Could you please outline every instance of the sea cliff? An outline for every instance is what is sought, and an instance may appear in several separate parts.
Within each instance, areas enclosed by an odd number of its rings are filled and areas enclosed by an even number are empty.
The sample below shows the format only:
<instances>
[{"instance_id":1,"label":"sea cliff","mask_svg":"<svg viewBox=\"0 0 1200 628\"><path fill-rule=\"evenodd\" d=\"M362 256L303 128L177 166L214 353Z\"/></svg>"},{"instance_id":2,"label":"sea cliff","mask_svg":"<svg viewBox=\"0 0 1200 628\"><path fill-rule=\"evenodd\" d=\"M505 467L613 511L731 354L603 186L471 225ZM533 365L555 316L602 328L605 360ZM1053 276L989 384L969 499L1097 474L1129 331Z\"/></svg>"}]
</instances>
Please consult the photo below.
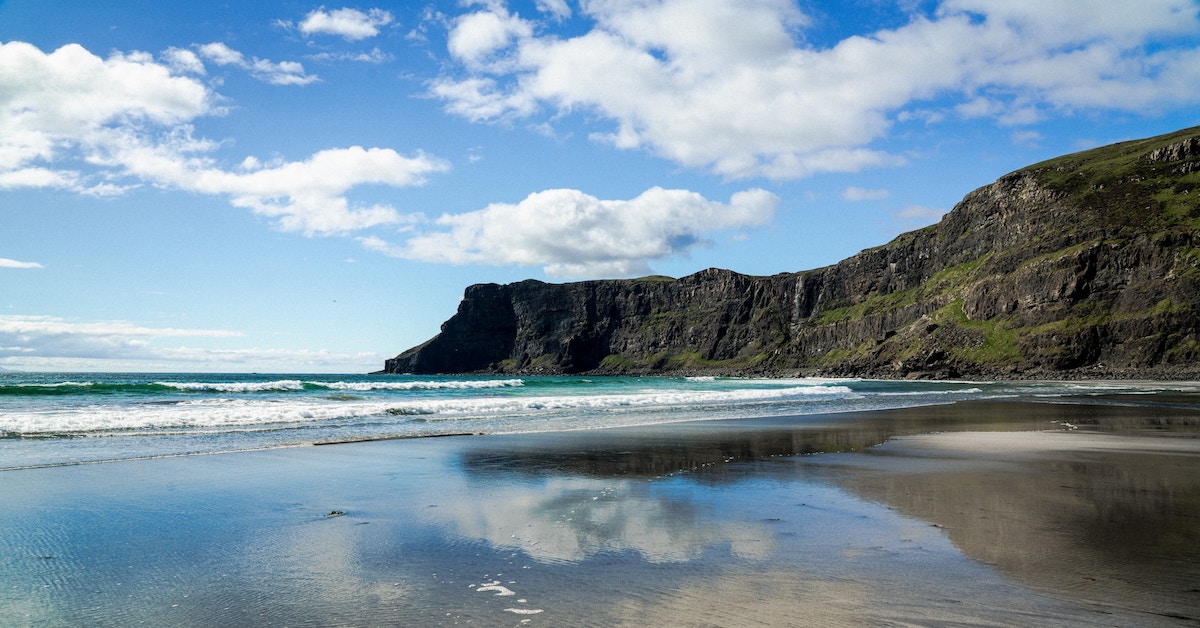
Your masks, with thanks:
<instances>
[{"instance_id":1,"label":"sea cliff","mask_svg":"<svg viewBox=\"0 0 1200 628\"><path fill-rule=\"evenodd\" d=\"M1054 159L1016 171L970 193L938 222L824 268L764 277L711 268L683 278L654 277L552 284L531 280L506 285L484 284L468 287L458 309L434 338L385 362L387 373L678 374L826 375L876 377L1123 377L1192 378L1200 376L1200 131L1197 127L1158 137L1116 144Z\"/></svg>"}]
</instances>

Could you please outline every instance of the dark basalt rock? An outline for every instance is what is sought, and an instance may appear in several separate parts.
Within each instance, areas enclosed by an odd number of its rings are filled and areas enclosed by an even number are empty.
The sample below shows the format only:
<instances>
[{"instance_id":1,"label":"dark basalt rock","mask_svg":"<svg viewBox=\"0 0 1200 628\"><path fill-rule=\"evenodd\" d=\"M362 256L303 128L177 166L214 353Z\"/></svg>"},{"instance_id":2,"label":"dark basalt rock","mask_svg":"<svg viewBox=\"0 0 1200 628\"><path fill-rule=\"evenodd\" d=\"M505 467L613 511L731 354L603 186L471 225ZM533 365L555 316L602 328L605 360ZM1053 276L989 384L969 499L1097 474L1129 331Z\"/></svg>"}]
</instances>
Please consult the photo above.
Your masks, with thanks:
<instances>
[{"instance_id":1,"label":"dark basalt rock","mask_svg":"<svg viewBox=\"0 0 1200 628\"><path fill-rule=\"evenodd\" d=\"M836 375L878 377L1198 377L1200 366L1200 127L1158 137L1113 145L1044 162L1010 174L967 195L942 221L824 268L761 278L713 268L679 279L660 277L551 284L531 280L507 285L469 286L457 312L434 338L387 361L383 373L519 373Z\"/></svg>"}]
</instances>

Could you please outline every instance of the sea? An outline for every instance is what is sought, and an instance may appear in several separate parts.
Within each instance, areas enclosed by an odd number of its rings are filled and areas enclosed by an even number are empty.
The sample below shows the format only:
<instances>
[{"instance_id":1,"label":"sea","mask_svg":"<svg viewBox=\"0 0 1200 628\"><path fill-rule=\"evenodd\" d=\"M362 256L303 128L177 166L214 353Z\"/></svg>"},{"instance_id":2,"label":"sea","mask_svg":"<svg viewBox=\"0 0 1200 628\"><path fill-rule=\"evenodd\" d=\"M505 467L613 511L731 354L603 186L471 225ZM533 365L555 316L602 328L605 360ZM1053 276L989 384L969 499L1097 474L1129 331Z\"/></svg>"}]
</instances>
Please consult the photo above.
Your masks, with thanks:
<instances>
[{"instance_id":1,"label":"sea","mask_svg":"<svg viewBox=\"0 0 1200 628\"><path fill-rule=\"evenodd\" d=\"M0 470L265 449L381 439L601 429L686 421L838 413L951 403L962 400L1037 397L1067 401L1083 397L1122 394L1157 395L1199 392L1193 383L893 381L861 379L680 377L492 376L432 376L347 374L41 373L0 371Z\"/></svg>"}]
</instances>

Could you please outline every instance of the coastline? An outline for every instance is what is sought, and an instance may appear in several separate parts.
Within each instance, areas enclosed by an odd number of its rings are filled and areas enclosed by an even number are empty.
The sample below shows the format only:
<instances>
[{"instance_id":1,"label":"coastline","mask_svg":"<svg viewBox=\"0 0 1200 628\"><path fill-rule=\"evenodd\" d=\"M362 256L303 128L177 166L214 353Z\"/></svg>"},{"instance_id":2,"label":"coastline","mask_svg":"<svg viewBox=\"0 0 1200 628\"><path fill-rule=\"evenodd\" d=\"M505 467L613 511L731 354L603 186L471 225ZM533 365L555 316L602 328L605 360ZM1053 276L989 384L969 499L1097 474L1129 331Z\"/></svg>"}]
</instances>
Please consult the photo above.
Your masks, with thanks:
<instances>
[{"instance_id":1,"label":"coastline","mask_svg":"<svg viewBox=\"0 0 1200 628\"><path fill-rule=\"evenodd\" d=\"M0 605L0 620L18 625L166 623L181 625L246 623L302 625L392 623L518 625L615 625L637 623L709 625L826 625L965 623L997 625L1180 625L1200 619L1200 468L1200 411L1190 401L1128 397L1052 403L1024 400L974 402L847 414L703 421L589 431L390 440L10 471L0 474L0 579L9 591Z\"/></svg>"}]
</instances>

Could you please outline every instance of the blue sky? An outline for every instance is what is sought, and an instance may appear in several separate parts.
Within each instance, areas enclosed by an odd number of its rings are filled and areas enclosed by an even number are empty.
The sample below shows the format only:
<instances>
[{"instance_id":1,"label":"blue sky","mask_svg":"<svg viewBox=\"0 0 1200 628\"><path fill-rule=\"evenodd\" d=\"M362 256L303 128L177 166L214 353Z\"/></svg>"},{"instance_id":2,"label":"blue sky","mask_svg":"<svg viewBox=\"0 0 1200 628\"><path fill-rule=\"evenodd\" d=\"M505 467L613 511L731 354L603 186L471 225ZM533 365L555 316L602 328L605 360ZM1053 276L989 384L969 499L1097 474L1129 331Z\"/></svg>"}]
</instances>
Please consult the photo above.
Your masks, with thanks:
<instances>
[{"instance_id":1,"label":"blue sky","mask_svg":"<svg viewBox=\"0 0 1200 628\"><path fill-rule=\"evenodd\" d=\"M711 266L762 275L818 268L937 220L967 192L1015 169L1059 154L1200 125L1200 4L1193 1L948 0L944 1L630 0L328 4L305 2L202 3L167 0L0 0L0 368L20 370L359 372L382 368L382 360L435 335L470 283L689 274Z\"/></svg>"}]
</instances>

